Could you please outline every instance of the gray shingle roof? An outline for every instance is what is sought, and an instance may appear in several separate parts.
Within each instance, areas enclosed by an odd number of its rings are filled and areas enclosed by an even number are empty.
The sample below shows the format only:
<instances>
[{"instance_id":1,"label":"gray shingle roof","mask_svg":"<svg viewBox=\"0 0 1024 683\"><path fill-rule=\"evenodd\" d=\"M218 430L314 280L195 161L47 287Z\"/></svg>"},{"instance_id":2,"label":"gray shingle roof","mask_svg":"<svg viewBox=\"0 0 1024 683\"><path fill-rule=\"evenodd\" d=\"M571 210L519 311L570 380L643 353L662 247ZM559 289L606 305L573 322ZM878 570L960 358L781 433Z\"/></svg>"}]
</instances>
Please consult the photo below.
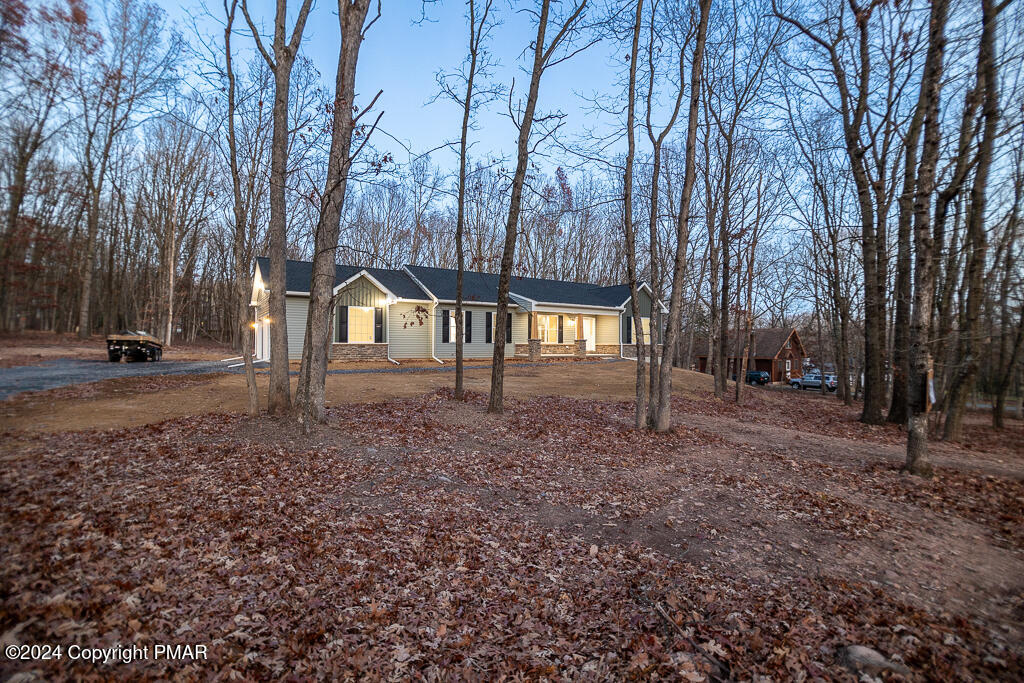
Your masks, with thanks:
<instances>
[{"instance_id":1,"label":"gray shingle roof","mask_svg":"<svg viewBox=\"0 0 1024 683\"><path fill-rule=\"evenodd\" d=\"M397 270L344 265L335 265L335 285L340 284L359 272L364 270L396 296L401 298L426 300L430 298L403 270ZM293 292L308 292L310 288L312 262L288 260L286 266L286 290ZM257 265L261 272L264 282L269 281L269 258L257 257Z\"/></svg>"},{"instance_id":2,"label":"gray shingle roof","mask_svg":"<svg viewBox=\"0 0 1024 683\"><path fill-rule=\"evenodd\" d=\"M630 295L628 285L601 286L593 284L513 276L510 289L511 293L542 303L607 307L615 308L627 301ZM428 299L429 295L403 270L372 268L339 264L336 268L335 283L340 284L364 269L375 279L398 297L406 299ZM410 273L439 300L454 300L456 295L456 270L419 266L407 266ZM496 303L499 275L466 271L464 275L463 294L465 302ZM311 262L288 260L286 268L286 290L293 292L309 292L312 267ZM269 280L269 258L259 257L256 262L265 283Z\"/></svg>"},{"instance_id":3,"label":"gray shingle roof","mask_svg":"<svg viewBox=\"0 0 1024 683\"><path fill-rule=\"evenodd\" d=\"M629 288L626 284L604 287L592 284L513 276L509 287L512 293L538 302L560 304L617 307L629 298ZM419 266L406 266L414 276L440 300L454 300L456 293L456 270ZM466 272L464 276L463 293L465 301L496 302L499 276L495 274Z\"/></svg>"}]
</instances>

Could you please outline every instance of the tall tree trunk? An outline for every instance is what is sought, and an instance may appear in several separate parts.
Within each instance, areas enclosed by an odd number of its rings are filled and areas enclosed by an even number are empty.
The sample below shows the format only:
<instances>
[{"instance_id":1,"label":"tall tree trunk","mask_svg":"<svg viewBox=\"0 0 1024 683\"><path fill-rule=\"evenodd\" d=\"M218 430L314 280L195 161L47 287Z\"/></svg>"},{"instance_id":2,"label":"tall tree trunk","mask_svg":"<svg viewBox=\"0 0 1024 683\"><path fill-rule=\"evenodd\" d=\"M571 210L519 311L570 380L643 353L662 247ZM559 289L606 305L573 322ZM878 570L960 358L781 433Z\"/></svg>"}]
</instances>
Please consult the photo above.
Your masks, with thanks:
<instances>
[{"instance_id":1,"label":"tall tree trunk","mask_svg":"<svg viewBox=\"0 0 1024 683\"><path fill-rule=\"evenodd\" d=\"M269 184L270 216L268 226L268 252L270 263L269 285L270 347L270 377L268 409L271 414L284 414L291 408L286 310L287 207L286 194L288 171L288 113L291 74L312 0L303 0L297 15L290 40L286 40L287 0L276 0L272 55L264 48L257 29L248 13L247 2L243 0L242 9L261 54L273 73L275 88L272 115L271 166Z\"/></svg>"},{"instance_id":2,"label":"tall tree trunk","mask_svg":"<svg viewBox=\"0 0 1024 683\"><path fill-rule=\"evenodd\" d=\"M931 389L929 378L932 365L930 351L931 317L935 283L934 238L931 211L941 139L940 104L942 84L945 37L949 0L934 0L931 9L928 51L926 57L915 118L923 117L924 132L920 165L917 172L914 199L914 240L915 248L914 293L909 342L910 374L908 385L908 435L905 471L920 476L931 476L933 470L928 455L927 431Z\"/></svg>"},{"instance_id":3,"label":"tall tree trunk","mask_svg":"<svg viewBox=\"0 0 1024 683\"><path fill-rule=\"evenodd\" d=\"M87 222L86 241L82 248L81 281L78 317L78 339L89 339L91 331L90 303L91 303L96 240L98 235L100 192L96 187L89 192L89 205L86 218Z\"/></svg>"},{"instance_id":4,"label":"tall tree trunk","mask_svg":"<svg viewBox=\"0 0 1024 683\"><path fill-rule=\"evenodd\" d=\"M911 267L912 256L911 235L914 218L914 209L917 173L917 151L925 108L919 103L911 120L904 143L904 175L902 192L899 198L897 271L895 285L894 353L893 370L893 388L887 422L905 425L908 417L907 402L907 392L910 369L909 338L909 322L912 296Z\"/></svg>"},{"instance_id":5,"label":"tall tree trunk","mask_svg":"<svg viewBox=\"0 0 1024 683\"><path fill-rule=\"evenodd\" d=\"M660 308L663 297L663 278L660 272L660 255L658 235L661 165L662 150L665 139L674 127L684 96L685 50L680 48L678 61L679 85L673 109L668 122L656 136L652 122L653 96L656 73L654 53L656 38L655 28L657 12L656 8L651 12L647 60L649 73L646 103L646 130L652 145L652 175L650 191L649 237L650 243L650 273L652 297L651 326L652 335L647 414L647 428L656 429L657 415L660 404L660 379L661 365L665 358L664 350L659 354L657 341L662 329ZM670 366L679 353L675 349L667 355Z\"/></svg>"},{"instance_id":6,"label":"tall tree trunk","mask_svg":"<svg viewBox=\"0 0 1024 683\"><path fill-rule=\"evenodd\" d=\"M476 17L476 0L468 0L470 33L469 40L470 62L466 81L460 142L457 214L455 240L457 260L456 295L455 313L456 319L456 342L455 399L464 400L464 331L463 296L465 261L464 239L468 144L469 125L473 107L474 86L481 44L491 4L489 0L485 4L478 29ZM506 317L492 321L492 342L495 338L495 327L505 325Z\"/></svg>"},{"instance_id":7,"label":"tall tree trunk","mask_svg":"<svg viewBox=\"0 0 1024 683\"><path fill-rule=\"evenodd\" d=\"M984 274L986 269L987 237L984 221L987 202L987 186L999 120L998 81L995 40L998 10L991 0L981 0L982 18L982 30L978 56L979 91L983 93L982 116L984 123L967 215L965 240L968 250L967 277L968 289L964 320L966 325L960 330L961 346L960 356L962 365L950 388L950 399L945 418L943 438L948 441L961 440L963 418L968 394L973 389L978 370L978 348L977 339L981 304L985 294Z\"/></svg>"},{"instance_id":8,"label":"tall tree trunk","mask_svg":"<svg viewBox=\"0 0 1024 683\"><path fill-rule=\"evenodd\" d=\"M630 307L631 315L629 324L633 325L636 354L634 425L637 430L644 429L647 421L647 401L646 378L644 368L644 350L636 257L636 239L633 220L633 191L636 142L635 137L636 82L640 30L642 25L643 0L637 0L635 11L629 63L629 77L627 91L627 110L626 129L627 145L623 181L623 222L628 282L630 290Z\"/></svg>"},{"instance_id":9,"label":"tall tree trunk","mask_svg":"<svg viewBox=\"0 0 1024 683\"><path fill-rule=\"evenodd\" d=\"M505 227L505 237L500 268L496 317L499 322L507 319L510 285L519 225L523 189L528 168L530 134L534 120L541 77L552 54L580 17L587 3L583 0L570 15L549 45L544 45L552 0L543 0L537 22L537 34L533 52L534 56L526 105L519 123L519 133L517 143L517 163L512 182L508 216ZM495 331L488 413L503 413L503 386L506 332L503 325L495 325Z\"/></svg>"},{"instance_id":10,"label":"tall tree trunk","mask_svg":"<svg viewBox=\"0 0 1024 683\"><path fill-rule=\"evenodd\" d=\"M308 431L313 423L325 421L325 387L331 340L331 313L336 300L334 295L336 255L349 173L354 157L360 150L352 151L352 137L359 117L371 109L377 97L357 115L353 115L358 54L364 37L364 25L371 0L348 0L339 10L340 44L336 78L331 141L325 185L320 201L320 211L314 234L314 250L306 331L296 399L301 412L299 418ZM362 137L361 146L366 144L373 128Z\"/></svg>"},{"instance_id":11,"label":"tall tree trunk","mask_svg":"<svg viewBox=\"0 0 1024 683\"><path fill-rule=\"evenodd\" d=\"M228 80L227 107L228 139L228 152L233 194L233 210L234 224L232 252L235 275L235 304L237 312L237 334L241 348L246 380L248 400L248 414L253 417L259 413L258 390L253 362L255 319L255 309L249 303L251 285L245 247L248 230L238 162L237 137L235 127L236 87L231 46L231 39L238 0L231 0L230 5L225 4L226 13L225 42L225 69Z\"/></svg>"},{"instance_id":12,"label":"tall tree trunk","mask_svg":"<svg viewBox=\"0 0 1024 683\"><path fill-rule=\"evenodd\" d=\"M662 360L659 390L660 394L655 430L665 432L671 429L671 400L673 359L680 327L682 300L683 279L689 235L690 206L693 187L696 177L695 160L696 137L703 72L703 65L709 16L712 0L699 0L700 15L690 80L690 97L685 157L684 180L676 227L677 239L664 348L666 356Z\"/></svg>"}]
</instances>

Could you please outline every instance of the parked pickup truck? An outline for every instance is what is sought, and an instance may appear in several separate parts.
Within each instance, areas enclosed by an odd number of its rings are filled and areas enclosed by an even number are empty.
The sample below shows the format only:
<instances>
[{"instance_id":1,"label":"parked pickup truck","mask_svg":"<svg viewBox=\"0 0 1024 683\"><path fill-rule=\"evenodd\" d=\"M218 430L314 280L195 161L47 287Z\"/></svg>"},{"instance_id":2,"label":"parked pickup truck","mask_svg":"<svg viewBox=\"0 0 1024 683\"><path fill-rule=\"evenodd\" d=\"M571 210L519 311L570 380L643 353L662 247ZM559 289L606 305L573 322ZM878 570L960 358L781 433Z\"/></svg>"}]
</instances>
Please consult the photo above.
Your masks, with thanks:
<instances>
[{"instance_id":1,"label":"parked pickup truck","mask_svg":"<svg viewBox=\"0 0 1024 683\"><path fill-rule=\"evenodd\" d=\"M122 330L119 334L107 336L108 361L113 362L119 362L122 357L127 361L159 361L162 355L162 344L157 339L142 331Z\"/></svg>"},{"instance_id":2,"label":"parked pickup truck","mask_svg":"<svg viewBox=\"0 0 1024 683\"><path fill-rule=\"evenodd\" d=\"M789 381L792 388L805 390L812 389L820 390L822 386L822 375L816 371L799 378L794 378ZM836 391L837 385L835 375L824 375L825 388L830 391Z\"/></svg>"}]
</instances>

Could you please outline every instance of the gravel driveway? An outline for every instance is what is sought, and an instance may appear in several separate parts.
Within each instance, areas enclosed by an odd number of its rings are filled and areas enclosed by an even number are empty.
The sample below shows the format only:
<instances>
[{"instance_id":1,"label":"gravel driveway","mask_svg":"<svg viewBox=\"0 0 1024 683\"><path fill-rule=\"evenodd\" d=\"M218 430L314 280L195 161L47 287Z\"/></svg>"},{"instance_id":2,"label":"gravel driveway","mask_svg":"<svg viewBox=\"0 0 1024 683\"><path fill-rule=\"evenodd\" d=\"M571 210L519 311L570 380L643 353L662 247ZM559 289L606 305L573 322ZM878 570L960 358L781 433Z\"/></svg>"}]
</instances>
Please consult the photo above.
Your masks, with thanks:
<instances>
[{"instance_id":1,"label":"gravel driveway","mask_svg":"<svg viewBox=\"0 0 1024 683\"><path fill-rule=\"evenodd\" d=\"M104 360L57 359L36 365L0 369L0 400L21 392L43 390L69 385L85 383L120 377L157 375L196 374L226 371L226 364L218 361L174 361L114 363Z\"/></svg>"},{"instance_id":2,"label":"gravel driveway","mask_svg":"<svg viewBox=\"0 0 1024 683\"><path fill-rule=\"evenodd\" d=\"M99 381L119 377L227 372L242 373L243 368L220 361L174 361L113 363L103 360L89 360L61 358L35 365L0 369L0 401L21 392L44 390L64 386ZM453 363L435 367L393 367L353 369L330 369L327 374L419 373L426 372L452 372L456 369ZM590 363L604 363L623 362L618 357L583 361ZM466 364L465 370L490 369L490 364ZM518 363L513 367L540 367L550 364L541 363ZM267 368L266 362L259 362L257 369ZM289 373L294 376L299 373L293 370Z\"/></svg>"}]
</instances>

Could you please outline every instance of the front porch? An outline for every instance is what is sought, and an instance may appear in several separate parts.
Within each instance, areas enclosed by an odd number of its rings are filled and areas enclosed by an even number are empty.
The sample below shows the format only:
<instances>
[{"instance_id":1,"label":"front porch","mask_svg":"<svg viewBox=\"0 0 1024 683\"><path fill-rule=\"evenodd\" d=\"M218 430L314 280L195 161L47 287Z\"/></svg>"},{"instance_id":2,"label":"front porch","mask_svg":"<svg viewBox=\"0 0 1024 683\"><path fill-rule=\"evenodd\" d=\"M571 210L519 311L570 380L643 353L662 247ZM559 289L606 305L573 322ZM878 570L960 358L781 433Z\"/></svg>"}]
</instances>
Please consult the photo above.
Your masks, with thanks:
<instances>
[{"instance_id":1,"label":"front porch","mask_svg":"<svg viewBox=\"0 0 1024 683\"><path fill-rule=\"evenodd\" d=\"M619 356L618 329L619 319L617 315L588 314L577 311L554 312L530 311L528 315L528 343L515 343L515 357L538 360L544 357L569 357L584 358L590 356Z\"/></svg>"}]
</instances>

